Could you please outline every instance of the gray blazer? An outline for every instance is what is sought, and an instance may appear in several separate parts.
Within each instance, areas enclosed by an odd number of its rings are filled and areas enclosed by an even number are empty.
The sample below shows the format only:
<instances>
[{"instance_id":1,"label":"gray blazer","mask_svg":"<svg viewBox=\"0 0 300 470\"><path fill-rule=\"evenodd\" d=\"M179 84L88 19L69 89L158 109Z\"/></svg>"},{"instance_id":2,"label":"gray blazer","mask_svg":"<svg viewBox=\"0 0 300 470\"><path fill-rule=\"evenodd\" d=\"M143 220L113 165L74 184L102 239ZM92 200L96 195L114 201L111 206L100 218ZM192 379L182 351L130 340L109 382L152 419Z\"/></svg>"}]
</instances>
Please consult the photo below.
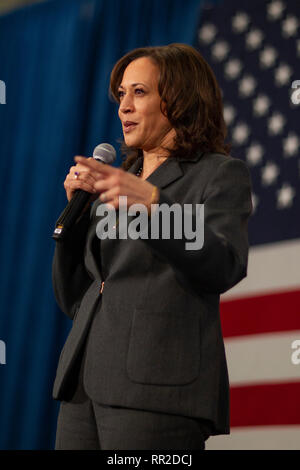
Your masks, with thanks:
<instances>
[{"instance_id":1,"label":"gray blazer","mask_svg":"<svg viewBox=\"0 0 300 470\"><path fill-rule=\"evenodd\" d=\"M219 295L237 284L247 273L248 244L247 225L252 209L250 174L243 161L223 155L199 152L191 159L167 159L149 176L148 181L161 189L159 203L205 204L204 246L198 250L186 250L186 239L108 239L100 241L96 234L98 199L90 210L80 219L68 239L56 243L53 265L53 281L55 296L60 307L74 322L60 357L53 392L54 399L67 400L73 392L78 362L85 353L84 384L88 396L97 403L203 418L211 421L213 434L229 433L229 385L219 311ZM140 165L140 159L128 170L134 174ZM106 281L100 294L102 280Z\"/></svg>"}]
</instances>

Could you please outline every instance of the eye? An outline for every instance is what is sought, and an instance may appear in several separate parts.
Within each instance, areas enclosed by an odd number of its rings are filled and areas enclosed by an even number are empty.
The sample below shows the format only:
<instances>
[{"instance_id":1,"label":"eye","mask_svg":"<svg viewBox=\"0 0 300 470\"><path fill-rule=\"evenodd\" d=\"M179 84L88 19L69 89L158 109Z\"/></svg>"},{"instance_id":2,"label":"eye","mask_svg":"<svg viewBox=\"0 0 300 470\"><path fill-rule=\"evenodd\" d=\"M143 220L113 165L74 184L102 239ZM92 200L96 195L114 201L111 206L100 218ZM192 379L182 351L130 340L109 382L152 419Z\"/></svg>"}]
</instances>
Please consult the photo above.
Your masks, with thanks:
<instances>
[{"instance_id":1,"label":"eye","mask_svg":"<svg viewBox=\"0 0 300 470\"><path fill-rule=\"evenodd\" d=\"M124 91L120 90L118 90L118 96L120 100L124 95L125 94Z\"/></svg>"},{"instance_id":2,"label":"eye","mask_svg":"<svg viewBox=\"0 0 300 470\"><path fill-rule=\"evenodd\" d=\"M136 88L135 90L135 94L140 95L144 94L145 93L143 89L139 88Z\"/></svg>"}]
</instances>

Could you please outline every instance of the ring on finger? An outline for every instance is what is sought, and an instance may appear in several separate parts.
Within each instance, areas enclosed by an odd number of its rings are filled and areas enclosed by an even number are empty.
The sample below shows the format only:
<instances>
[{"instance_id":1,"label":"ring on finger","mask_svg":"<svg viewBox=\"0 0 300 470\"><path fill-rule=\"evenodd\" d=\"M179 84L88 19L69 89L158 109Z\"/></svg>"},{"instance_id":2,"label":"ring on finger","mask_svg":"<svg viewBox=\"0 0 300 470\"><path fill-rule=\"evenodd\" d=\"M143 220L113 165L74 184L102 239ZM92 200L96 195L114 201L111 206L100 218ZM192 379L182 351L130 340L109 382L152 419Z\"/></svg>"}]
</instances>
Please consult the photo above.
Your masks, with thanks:
<instances>
[{"instance_id":1,"label":"ring on finger","mask_svg":"<svg viewBox=\"0 0 300 470\"><path fill-rule=\"evenodd\" d=\"M79 175L79 172L76 171L74 174L74 179L78 179Z\"/></svg>"},{"instance_id":2,"label":"ring on finger","mask_svg":"<svg viewBox=\"0 0 300 470\"><path fill-rule=\"evenodd\" d=\"M102 202L105 202L107 200L106 193L101 193L100 198Z\"/></svg>"}]
</instances>

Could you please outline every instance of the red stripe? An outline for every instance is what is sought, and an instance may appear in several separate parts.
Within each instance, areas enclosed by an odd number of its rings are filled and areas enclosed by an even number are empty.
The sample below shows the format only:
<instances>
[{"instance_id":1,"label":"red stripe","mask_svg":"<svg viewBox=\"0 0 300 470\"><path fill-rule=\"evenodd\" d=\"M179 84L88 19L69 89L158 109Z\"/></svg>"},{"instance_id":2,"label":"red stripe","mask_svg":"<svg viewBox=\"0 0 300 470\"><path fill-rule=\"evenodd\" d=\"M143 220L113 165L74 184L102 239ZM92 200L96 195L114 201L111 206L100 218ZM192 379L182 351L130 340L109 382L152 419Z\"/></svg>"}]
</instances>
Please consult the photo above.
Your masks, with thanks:
<instances>
[{"instance_id":1,"label":"red stripe","mask_svg":"<svg viewBox=\"0 0 300 470\"><path fill-rule=\"evenodd\" d=\"M231 426L248 426L271 425L287 425L300 424L300 407L299 403L300 391L300 382L294 383L287 383L269 384L238 387L231 387L230 391L231 403Z\"/></svg>"},{"instance_id":2,"label":"red stripe","mask_svg":"<svg viewBox=\"0 0 300 470\"><path fill-rule=\"evenodd\" d=\"M300 321L299 317L300 307L300 290L286 292L270 294L232 300L227 300L221 301L220 307L223 336L227 337L281 331L300 330Z\"/></svg>"}]
</instances>

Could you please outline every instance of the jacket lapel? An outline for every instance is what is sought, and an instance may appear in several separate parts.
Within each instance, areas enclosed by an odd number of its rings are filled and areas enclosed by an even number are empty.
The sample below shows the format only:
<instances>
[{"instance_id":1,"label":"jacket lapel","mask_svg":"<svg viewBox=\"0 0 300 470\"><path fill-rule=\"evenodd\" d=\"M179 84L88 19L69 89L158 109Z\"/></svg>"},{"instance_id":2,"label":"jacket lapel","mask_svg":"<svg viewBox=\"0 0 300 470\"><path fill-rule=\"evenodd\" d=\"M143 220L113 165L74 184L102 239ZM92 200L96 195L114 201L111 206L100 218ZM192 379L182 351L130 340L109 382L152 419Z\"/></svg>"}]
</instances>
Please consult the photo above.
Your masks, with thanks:
<instances>
[{"instance_id":1,"label":"jacket lapel","mask_svg":"<svg viewBox=\"0 0 300 470\"><path fill-rule=\"evenodd\" d=\"M175 158L171 157L165 160L147 179L148 182L159 187L159 188L163 188L167 186L184 175L180 162L196 162L205 154L200 150L192 156L188 158L180 157L182 158ZM136 173L141 165L144 157L138 157L137 159L129 169L128 172L132 173Z\"/></svg>"},{"instance_id":2,"label":"jacket lapel","mask_svg":"<svg viewBox=\"0 0 300 470\"><path fill-rule=\"evenodd\" d=\"M157 168L153 172L146 180L150 183L159 187L159 188L163 188L170 184L182 176L183 172L179 163L176 159L172 158L168 158ZM143 161L143 157L138 157L138 158L129 169L128 172L133 174L137 172Z\"/></svg>"}]
</instances>

